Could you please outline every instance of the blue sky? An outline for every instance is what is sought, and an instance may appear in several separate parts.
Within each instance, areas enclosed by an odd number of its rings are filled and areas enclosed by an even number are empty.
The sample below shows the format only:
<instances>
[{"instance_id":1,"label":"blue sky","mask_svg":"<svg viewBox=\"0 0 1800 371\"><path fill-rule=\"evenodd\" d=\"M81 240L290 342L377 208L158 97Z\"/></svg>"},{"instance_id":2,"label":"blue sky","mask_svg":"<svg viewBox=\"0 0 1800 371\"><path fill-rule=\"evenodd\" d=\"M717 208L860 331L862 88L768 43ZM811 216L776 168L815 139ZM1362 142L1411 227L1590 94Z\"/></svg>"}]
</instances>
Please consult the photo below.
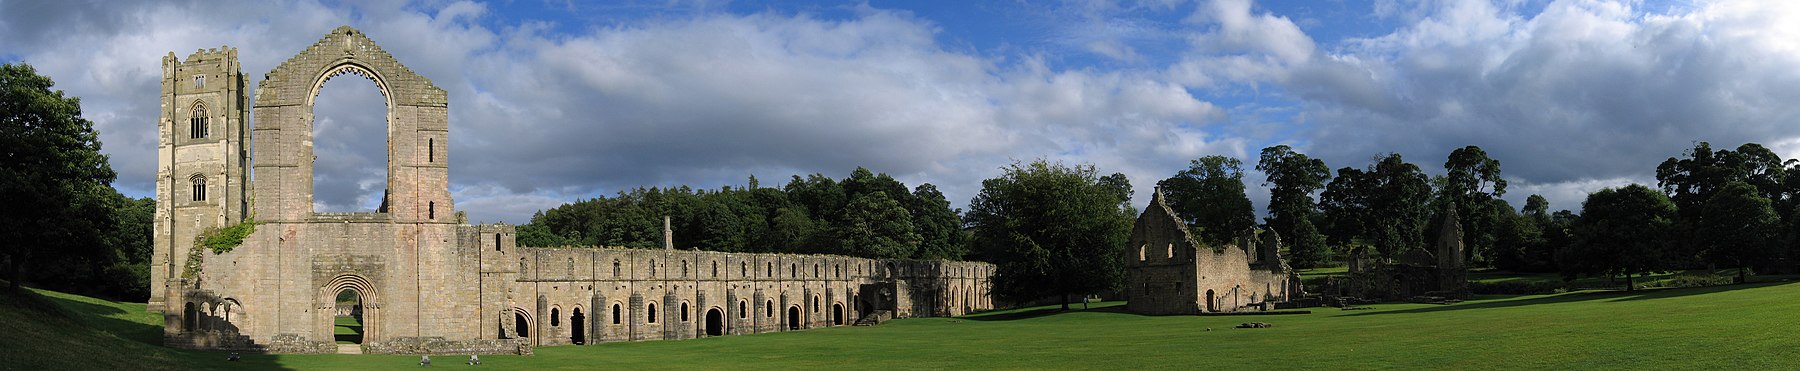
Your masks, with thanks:
<instances>
[{"instance_id":1,"label":"blue sky","mask_svg":"<svg viewBox=\"0 0 1800 371\"><path fill-rule=\"evenodd\" d=\"M1514 205L1535 192L1551 199L1553 209L1576 209L1587 192L1634 182L1652 185L1655 164L1704 140L1723 148L1756 141L1791 159L1800 151L1800 60L1800 4L1784 1L1304 1L978 2L942 1L799 2L659 1L627 2L503 1L348 2L296 0L265 3L180 1L134 3L0 0L0 59L31 63L84 103L120 176L115 186L134 196L151 196L156 170L154 151L160 57L224 45L235 46L252 85L266 72L340 24L358 27L400 60L450 92L452 192L474 221L525 222L534 210L640 186L742 186L750 175L771 186L799 173L845 177L856 165L891 174L909 184L934 183L960 208L1008 162L1043 158L1128 174L1142 206L1153 184L1203 155L1226 155L1244 160L1253 203L1267 201L1253 158L1262 147L1286 143L1335 167L1363 167L1378 153L1395 152L1435 174L1451 149L1476 144L1501 161ZM371 83L334 78L320 94L316 209L344 211L373 208L383 184L381 107Z\"/></svg>"}]
</instances>

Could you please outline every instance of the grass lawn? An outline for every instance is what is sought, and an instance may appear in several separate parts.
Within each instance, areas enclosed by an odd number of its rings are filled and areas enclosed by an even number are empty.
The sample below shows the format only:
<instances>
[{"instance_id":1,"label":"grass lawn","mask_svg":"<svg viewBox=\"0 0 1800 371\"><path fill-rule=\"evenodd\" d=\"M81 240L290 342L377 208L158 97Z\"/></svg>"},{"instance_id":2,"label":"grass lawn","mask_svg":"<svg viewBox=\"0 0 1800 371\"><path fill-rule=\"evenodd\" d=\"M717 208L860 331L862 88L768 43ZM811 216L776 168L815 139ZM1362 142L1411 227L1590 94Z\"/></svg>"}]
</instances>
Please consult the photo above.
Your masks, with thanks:
<instances>
[{"instance_id":1,"label":"grass lawn","mask_svg":"<svg viewBox=\"0 0 1800 371\"><path fill-rule=\"evenodd\" d=\"M362 340L362 325L355 317L334 317L334 331L335 339L337 344L360 344Z\"/></svg>"},{"instance_id":2,"label":"grass lawn","mask_svg":"<svg viewBox=\"0 0 1800 371\"><path fill-rule=\"evenodd\" d=\"M1314 314L1266 316L1143 316L1119 312L1119 302L1103 303L1090 310L1058 312L1049 306L950 318L903 319L872 327L842 327L795 332L700 339L537 348L535 356L483 356L486 369L686 368L691 369L806 369L829 368L882 369L1206 369L1229 368L1319 369L1423 368L1692 369L1792 369L1800 355L1800 314L1800 283L1769 282L1701 288L1645 290L1636 292L1586 291L1555 295L1491 296L1452 305L1378 304L1369 310L1344 311L1334 308L1313 308ZM343 355L245 355L243 363L224 362L222 353L174 350L144 343L159 338L160 315L143 313L143 304L115 303L64 294L39 291L71 318L54 318L34 312L56 309L21 305L0 305L8 337L0 337L0 355L14 363L0 368L102 368L115 363L130 369L165 367L174 369L265 367L300 369L416 368L417 356ZM463 355L434 356L439 366L462 366ZM1232 329L1232 325L1254 321L1273 323L1273 329Z\"/></svg>"}]
</instances>

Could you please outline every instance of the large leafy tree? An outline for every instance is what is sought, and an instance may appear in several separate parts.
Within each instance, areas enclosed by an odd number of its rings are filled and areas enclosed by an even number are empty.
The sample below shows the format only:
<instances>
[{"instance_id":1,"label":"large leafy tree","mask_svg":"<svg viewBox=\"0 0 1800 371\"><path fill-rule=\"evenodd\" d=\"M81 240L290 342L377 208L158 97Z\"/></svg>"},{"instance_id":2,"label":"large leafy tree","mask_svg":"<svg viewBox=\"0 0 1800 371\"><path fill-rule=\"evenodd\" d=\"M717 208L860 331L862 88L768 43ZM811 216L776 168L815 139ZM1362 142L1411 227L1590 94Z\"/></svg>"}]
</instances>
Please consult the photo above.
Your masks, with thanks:
<instances>
[{"instance_id":1,"label":"large leafy tree","mask_svg":"<svg viewBox=\"0 0 1800 371\"><path fill-rule=\"evenodd\" d=\"M1277 145L1262 149L1256 169L1265 173L1267 177L1263 185L1270 188L1270 199L1265 223L1289 245L1291 250L1290 258L1296 267L1307 268L1322 266L1330 261L1331 255L1324 238L1312 221L1318 213L1312 193L1322 188L1331 175L1330 170L1322 160L1312 158L1294 151L1288 145Z\"/></svg>"},{"instance_id":2,"label":"large leafy tree","mask_svg":"<svg viewBox=\"0 0 1800 371\"><path fill-rule=\"evenodd\" d=\"M1464 243L1466 248L1465 255L1471 265L1485 265L1492 262L1494 256L1493 249L1500 236L1496 233L1500 225L1511 213L1510 207L1496 209L1493 201L1504 195L1507 183L1501 176L1500 162L1489 157L1480 147L1471 145L1453 150L1444 165L1446 172L1439 190L1438 201L1452 204L1457 208L1459 221L1462 227Z\"/></svg>"},{"instance_id":3,"label":"large leafy tree","mask_svg":"<svg viewBox=\"0 0 1800 371\"><path fill-rule=\"evenodd\" d=\"M1336 235L1332 236L1340 246L1347 246L1357 241L1373 247L1384 258L1391 259L1410 249L1423 248L1425 244L1424 236L1431 193L1431 188L1427 177L1418 166L1407 162L1397 152L1377 157L1365 170L1342 168L1321 196L1321 206Z\"/></svg>"},{"instance_id":4,"label":"large leafy tree","mask_svg":"<svg viewBox=\"0 0 1800 371\"><path fill-rule=\"evenodd\" d=\"M910 213L897 201L888 197L885 191L874 191L856 195L844 210L838 238L841 245L839 251L854 256L874 258L904 258L913 256L919 243L919 235L915 232Z\"/></svg>"},{"instance_id":5,"label":"large leafy tree","mask_svg":"<svg viewBox=\"0 0 1800 371\"><path fill-rule=\"evenodd\" d=\"M1635 275L1664 269L1671 242L1668 238L1674 230L1677 216L1677 208L1667 195L1642 185L1634 184L1621 188L1609 188L1590 194L1583 203L1582 214L1572 227L1576 240L1564 257L1562 266L1566 279L1579 275L1622 275L1626 277L1628 290L1634 289L1633 279Z\"/></svg>"},{"instance_id":6,"label":"large leafy tree","mask_svg":"<svg viewBox=\"0 0 1800 371\"><path fill-rule=\"evenodd\" d=\"M1246 195L1240 159L1214 155L1192 160L1189 167L1157 184L1175 212L1208 244L1221 245L1229 242L1237 235L1254 226L1254 208Z\"/></svg>"},{"instance_id":7,"label":"large leafy tree","mask_svg":"<svg viewBox=\"0 0 1800 371\"><path fill-rule=\"evenodd\" d=\"M920 239L920 245L913 257L921 259L962 259L966 251L965 235L961 227L960 210L951 208L948 200L933 184L925 183L914 188L912 200L913 204L908 207L915 230Z\"/></svg>"},{"instance_id":8,"label":"large leafy tree","mask_svg":"<svg viewBox=\"0 0 1800 371\"><path fill-rule=\"evenodd\" d=\"M1541 272L1554 270L1555 245L1550 241L1551 217L1548 213L1548 201L1540 195L1533 194L1529 196L1519 214L1500 219L1497 228L1497 238L1494 264L1497 268L1516 271L1528 271ZM1496 199L1497 205L1505 201Z\"/></svg>"},{"instance_id":9,"label":"large leafy tree","mask_svg":"<svg viewBox=\"0 0 1800 371\"><path fill-rule=\"evenodd\" d=\"M1778 244L1781 231L1781 221L1768 199L1762 197L1754 186L1743 182L1731 182L1721 189L1702 206L1697 240L1703 242L1703 255L1709 262L1720 266L1746 268L1755 264L1759 265L1778 256ZM1738 269L1738 282L1744 281L1746 269Z\"/></svg>"},{"instance_id":10,"label":"large leafy tree","mask_svg":"<svg viewBox=\"0 0 1800 371\"><path fill-rule=\"evenodd\" d=\"M1102 177L1092 165L1070 166L1039 160L1028 164L1016 163L1004 168L1001 177L984 180L982 190L971 202L967 219L973 231L973 243L984 248L980 256L998 266L993 282L994 293L1001 298L1020 301L1056 295L1062 297L1065 310L1072 296L1115 289L1122 284L1125 245L1135 212L1129 204L1131 193L1129 184L1121 173Z\"/></svg>"},{"instance_id":11,"label":"large leafy tree","mask_svg":"<svg viewBox=\"0 0 1800 371\"><path fill-rule=\"evenodd\" d=\"M51 277L32 277L25 272L26 266L52 266L41 263L72 259L105 258L110 251L99 231L112 229L115 222L108 200L116 194L108 185L116 176L101 151L101 144L91 122L81 117L79 98L65 96L61 90L51 90L53 81L26 64L0 64L0 146L5 152L0 155L0 200L5 200L5 206L0 208L0 242L0 255L7 267L6 277L12 289L17 290L23 280L45 280Z\"/></svg>"},{"instance_id":12,"label":"large leafy tree","mask_svg":"<svg viewBox=\"0 0 1800 371\"><path fill-rule=\"evenodd\" d=\"M1699 142L1680 157L1670 157L1658 166L1656 174L1659 187L1668 194L1678 209L1679 217L1676 234L1669 237L1682 241L1670 253L1675 263L1698 261L1707 243L1701 236L1710 233L1700 230L1705 227L1702 216L1706 204L1719 192L1733 182L1742 182L1751 185L1760 196L1771 201L1778 216L1794 206L1794 194L1791 181L1780 157L1761 145L1754 143L1741 144L1736 150L1726 149L1714 150L1708 142Z\"/></svg>"}]
</instances>

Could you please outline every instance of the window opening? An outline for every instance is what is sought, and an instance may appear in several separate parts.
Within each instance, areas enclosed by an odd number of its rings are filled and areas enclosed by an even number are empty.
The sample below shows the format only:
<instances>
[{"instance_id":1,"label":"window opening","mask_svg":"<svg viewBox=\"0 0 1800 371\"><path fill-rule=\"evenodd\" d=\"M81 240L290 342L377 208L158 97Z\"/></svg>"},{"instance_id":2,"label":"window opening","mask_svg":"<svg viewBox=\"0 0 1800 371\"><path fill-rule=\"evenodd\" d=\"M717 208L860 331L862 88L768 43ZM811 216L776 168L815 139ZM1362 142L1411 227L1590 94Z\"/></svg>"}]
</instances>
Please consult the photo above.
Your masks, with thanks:
<instances>
[{"instance_id":1,"label":"window opening","mask_svg":"<svg viewBox=\"0 0 1800 371\"><path fill-rule=\"evenodd\" d=\"M197 175L191 178L192 188L192 201L206 201L206 180L204 176Z\"/></svg>"},{"instance_id":2,"label":"window opening","mask_svg":"<svg viewBox=\"0 0 1800 371\"><path fill-rule=\"evenodd\" d=\"M209 129L207 112L203 106L197 106L192 113L190 120L190 139L197 139L205 138L209 136Z\"/></svg>"},{"instance_id":3,"label":"window opening","mask_svg":"<svg viewBox=\"0 0 1800 371\"><path fill-rule=\"evenodd\" d=\"M612 324L617 325L622 323L621 318L621 305L616 303L612 307Z\"/></svg>"}]
</instances>

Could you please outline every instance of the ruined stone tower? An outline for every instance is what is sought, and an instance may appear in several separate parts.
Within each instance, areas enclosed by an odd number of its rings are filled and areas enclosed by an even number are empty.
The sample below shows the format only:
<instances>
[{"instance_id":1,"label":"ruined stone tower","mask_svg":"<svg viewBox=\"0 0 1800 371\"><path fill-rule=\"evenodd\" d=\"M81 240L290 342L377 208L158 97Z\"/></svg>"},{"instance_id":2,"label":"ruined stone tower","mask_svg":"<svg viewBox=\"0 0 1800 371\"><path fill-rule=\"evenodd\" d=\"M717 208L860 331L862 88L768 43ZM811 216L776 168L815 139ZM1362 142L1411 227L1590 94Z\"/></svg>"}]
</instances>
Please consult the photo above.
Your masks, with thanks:
<instances>
[{"instance_id":1,"label":"ruined stone tower","mask_svg":"<svg viewBox=\"0 0 1800 371\"><path fill-rule=\"evenodd\" d=\"M161 112L158 122L158 167L153 255L151 265L151 311L160 311L169 291L168 282L180 275L196 236L206 229L235 223L246 218L250 205L247 197L246 108L244 84L235 48L225 47L197 51L180 61L172 51L162 59L163 77L160 90Z\"/></svg>"},{"instance_id":2,"label":"ruined stone tower","mask_svg":"<svg viewBox=\"0 0 1800 371\"><path fill-rule=\"evenodd\" d=\"M179 62L172 53L164 61L155 262L150 309L163 313L165 346L283 353L530 354L533 346L718 336L848 325L879 305L855 301L863 287L886 287L892 297L880 308L902 315L956 315L994 307L987 283L995 267L979 262L883 260L821 255L743 254L675 249L666 230L664 250L518 247L513 225L467 225L456 218L448 185L448 98L446 91L402 64L358 30L345 26L334 30L279 65L256 85L253 112L233 49L200 51ZM314 102L326 80L349 74L374 83L387 107L387 187L381 208L372 212L319 212L314 209ZM218 252L197 248L195 237L205 230L251 220L256 224L238 247ZM342 338L336 331L338 317L354 318L357 335ZM254 129L247 130L246 114L254 112Z\"/></svg>"}]
</instances>

